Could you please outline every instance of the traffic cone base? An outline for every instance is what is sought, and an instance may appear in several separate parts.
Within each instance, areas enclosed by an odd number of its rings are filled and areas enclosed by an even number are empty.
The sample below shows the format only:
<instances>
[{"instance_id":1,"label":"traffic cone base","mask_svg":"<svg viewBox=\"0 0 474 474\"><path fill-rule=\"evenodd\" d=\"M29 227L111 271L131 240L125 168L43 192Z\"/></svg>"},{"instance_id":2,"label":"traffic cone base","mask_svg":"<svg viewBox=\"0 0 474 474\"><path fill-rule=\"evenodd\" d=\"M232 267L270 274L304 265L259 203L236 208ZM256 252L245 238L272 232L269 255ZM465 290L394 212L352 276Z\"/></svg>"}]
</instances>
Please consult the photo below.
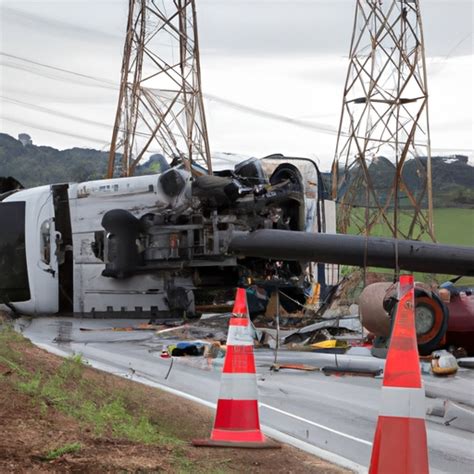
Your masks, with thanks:
<instances>
[{"instance_id":1,"label":"traffic cone base","mask_svg":"<svg viewBox=\"0 0 474 474\"><path fill-rule=\"evenodd\" d=\"M227 349L222 371L220 391L213 428L210 439L200 440L193 440L193 446L248 448L281 448L279 444L265 437L260 428L256 372L253 348L253 341L249 329L249 322L245 290L238 288L233 314L237 316L230 319L227 341Z\"/></svg>"},{"instance_id":2,"label":"traffic cone base","mask_svg":"<svg viewBox=\"0 0 474 474\"><path fill-rule=\"evenodd\" d=\"M192 441L192 444L196 447L209 447L232 448L262 449L280 449L281 445L274 441L268 438L264 437L264 441L254 442L225 441L216 441L209 439L197 439Z\"/></svg>"},{"instance_id":3,"label":"traffic cone base","mask_svg":"<svg viewBox=\"0 0 474 474\"><path fill-rule=\"evenodd\" d=\"M427 450L422 447L427 445L426 427L424 419L379 416L375 435L374 439L370 470L368 474L383 473L428 473L428 457ZM396 451L392 448L397 445Z\"/></svg>"}]
</instances>

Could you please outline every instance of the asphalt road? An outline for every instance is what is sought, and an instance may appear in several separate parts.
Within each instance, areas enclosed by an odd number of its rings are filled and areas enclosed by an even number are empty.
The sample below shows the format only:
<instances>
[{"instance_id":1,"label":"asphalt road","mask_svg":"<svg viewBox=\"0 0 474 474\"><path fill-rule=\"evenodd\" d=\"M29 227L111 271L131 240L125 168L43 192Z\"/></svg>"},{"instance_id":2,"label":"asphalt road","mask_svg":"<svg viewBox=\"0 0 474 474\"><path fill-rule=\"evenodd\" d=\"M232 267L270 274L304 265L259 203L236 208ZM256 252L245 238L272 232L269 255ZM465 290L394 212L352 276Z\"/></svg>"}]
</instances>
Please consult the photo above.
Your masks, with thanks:
<instances>
[{"instance_id":1,"label":"asphalt road","mask_svg":"<svg viewBox=\"0 0 474 474\"><path fill-rule=\"evenodd\" d=\"M266 426L284 433L326 452L339 456L365 468L369 465L372 442L379 407L381 379L361 377L329 377L319 372L307 372L290 370L270 371L274 356L272 350L256 350L257 374L259 393L261 422ZM215 360L210 364L202 357L165 359L159 358L163 341L149 331L122 332L97 330L103 328L136 325L141 321L76 319L70 318L39 318L31 321L21 319L19 326L27 337L35 343L49 350L67 353L81 353L91 364L122 376L154 382L191 395L207 402L216 403L218 396L222 360ZM470 473L474 464L474 433L444 425L441 417L427 417L429 455L431 472ZM431 377L425 378L425 387L449 398L452 386L454 397L474 397L474 379L469 373L463 377L458 376L449 383L445 380L437 381ZM279 351L279 362L289 362L314 364L320 355L314 354ZM80 326L95 329L95 331L79 331Z\"/></svg>"}]
</instances>

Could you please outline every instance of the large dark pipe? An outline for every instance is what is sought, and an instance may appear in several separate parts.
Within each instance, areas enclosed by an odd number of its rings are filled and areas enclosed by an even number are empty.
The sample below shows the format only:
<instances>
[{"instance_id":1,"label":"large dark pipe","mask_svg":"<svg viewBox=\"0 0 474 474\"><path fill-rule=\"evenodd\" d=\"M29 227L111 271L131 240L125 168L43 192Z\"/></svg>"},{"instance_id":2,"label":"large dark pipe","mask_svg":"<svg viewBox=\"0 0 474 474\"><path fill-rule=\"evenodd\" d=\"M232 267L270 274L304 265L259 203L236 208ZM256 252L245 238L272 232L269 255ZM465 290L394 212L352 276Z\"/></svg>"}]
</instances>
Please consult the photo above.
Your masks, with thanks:
<instances>
[{"instance_id":1,"label":"large dark pipe","mask_svg":"<svg viewBox=\"0 0 474 474\"><path fill-rule=\"evenodd\" d=\"M250 233L239 232L234 233L229 246L230 251L240 256L257 257L279 260L294 260L319 262L360 266L369 266L387 268L396 268L396 255L398 250L398 266L401 270L456 275L465 275L474 276L474 247L444 245L415 241L398 240L387 238L369 237L339 234L318 234L294 231L272 230L258 230Z\"/></svg>"}]
</instances>

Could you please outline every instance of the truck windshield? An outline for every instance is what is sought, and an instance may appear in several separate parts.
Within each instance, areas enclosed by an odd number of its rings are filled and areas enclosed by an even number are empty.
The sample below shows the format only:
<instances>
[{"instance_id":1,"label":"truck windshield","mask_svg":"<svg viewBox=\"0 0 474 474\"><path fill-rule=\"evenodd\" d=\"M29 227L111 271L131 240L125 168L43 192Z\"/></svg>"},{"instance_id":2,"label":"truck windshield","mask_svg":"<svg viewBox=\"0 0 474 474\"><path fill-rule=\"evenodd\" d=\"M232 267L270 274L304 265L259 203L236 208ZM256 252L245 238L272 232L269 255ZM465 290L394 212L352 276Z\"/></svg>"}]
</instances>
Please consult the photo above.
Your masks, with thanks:
<instances>
[{"instance_id":1,"label":"truck windshield","mask_svg":"<svg viewBox=\"0 0 474 474\"><path fill-rule=\"evenodd\" d=\"M30 300L30 292L28 280L25 245L25 202L0 202L0 303L12 303Z\"/></svg>"}]
</instances>

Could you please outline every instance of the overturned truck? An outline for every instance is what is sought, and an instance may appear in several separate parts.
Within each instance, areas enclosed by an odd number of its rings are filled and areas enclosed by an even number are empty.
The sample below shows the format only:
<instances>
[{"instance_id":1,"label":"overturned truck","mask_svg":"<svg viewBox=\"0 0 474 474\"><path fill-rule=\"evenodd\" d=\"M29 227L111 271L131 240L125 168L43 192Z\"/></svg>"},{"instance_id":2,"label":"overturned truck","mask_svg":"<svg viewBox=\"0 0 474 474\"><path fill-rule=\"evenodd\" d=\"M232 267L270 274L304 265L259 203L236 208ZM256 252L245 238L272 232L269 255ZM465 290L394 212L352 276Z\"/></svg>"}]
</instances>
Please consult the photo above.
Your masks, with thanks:
<instances>
[{"instance_id":1,"label":"overturned truck","mask_svg":"<svg viewBox=\"0 0 474 474\"><path fill-rule=\"evenodd\" d=\"M419 242L334 234L334 204L326 200L319 172L315 164L309 160L273 155L261 160L251 159L211 176L188 171L181 167L170 167L157 175L52 185L22 190L16 181L0 195L0 307L27 314L69 314L93 317L132 317L151 318L194 316L197 300L208 292L252 283L285 288L285 293L303 302L303 280L309 274L323 286L328 282L324 263L393 268L397 266L401 270L474 276L474 249ZM419 307L420 327L441 342L448 326L446 308L440 300L428 295L432 302ZM464 314L469 326L474 319L473 314ZM382 320L380 326L386 334L386 323Z\"/></svg>"},{"instance_id":2,"label":"overturned truck","mask_svg":"<svg viewBox=\"0 0 474 474\"><path fill-rule=\"evenodd\" d=\"M239 284L270 279L286 284L296 298L301 297L305 263L300 262L249 257L239 258L228 249L235 232L250 232L260 229L279 229L291 232L325 232L327 226L321 177L315 164L309 160L273 155L261 160L251 159L211 176L188 171L181 167L168 167L161 174L21 189L16 186L0 195L0 304L16 311L28 314L72 314L86 316L138 317L149 318L192 316L195 312L195 296L217 288L234 288Z\"/></svg>"}]
</instances>

